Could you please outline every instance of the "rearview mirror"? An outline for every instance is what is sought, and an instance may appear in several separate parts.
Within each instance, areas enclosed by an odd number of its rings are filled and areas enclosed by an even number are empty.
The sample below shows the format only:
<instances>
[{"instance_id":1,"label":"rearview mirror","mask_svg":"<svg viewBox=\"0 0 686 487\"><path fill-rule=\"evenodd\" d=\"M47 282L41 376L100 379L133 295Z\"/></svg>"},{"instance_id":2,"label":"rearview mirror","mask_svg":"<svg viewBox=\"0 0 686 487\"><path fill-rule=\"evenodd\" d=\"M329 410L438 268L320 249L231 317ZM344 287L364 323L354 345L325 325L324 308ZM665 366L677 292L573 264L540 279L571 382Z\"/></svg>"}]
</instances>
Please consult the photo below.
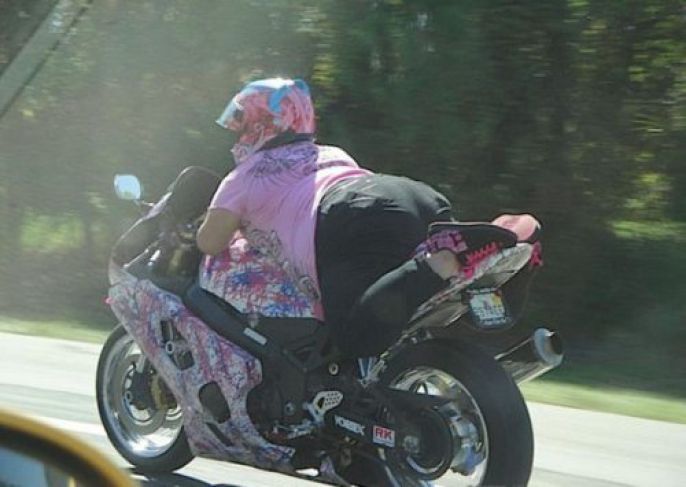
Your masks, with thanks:
<instances>
[{"instance_id":1,"label":"rearview mirror","mask_svg":"<svg viewBox=\"0 0 686 487\"><path fill-rule=\"evenodd\" d=\"M124 175L116 175L114 179L114 186L116 194L120 199L132 201L140 200L142 193L142 187L136 175L126 174Z\"/></svg>"},{"instance_id":2,"label":"rearview mirror","mask_svg":"<svg viewBox=\"0 0 686 487\"><path fill-rule=\"evenodd\" d=\"M139 485L130 479L117 467L92 447L72 436L29 418L0 410L0 486L37 487L55 487L64 486L87 487L133 487Z\"/></svg>"}]
</instances>

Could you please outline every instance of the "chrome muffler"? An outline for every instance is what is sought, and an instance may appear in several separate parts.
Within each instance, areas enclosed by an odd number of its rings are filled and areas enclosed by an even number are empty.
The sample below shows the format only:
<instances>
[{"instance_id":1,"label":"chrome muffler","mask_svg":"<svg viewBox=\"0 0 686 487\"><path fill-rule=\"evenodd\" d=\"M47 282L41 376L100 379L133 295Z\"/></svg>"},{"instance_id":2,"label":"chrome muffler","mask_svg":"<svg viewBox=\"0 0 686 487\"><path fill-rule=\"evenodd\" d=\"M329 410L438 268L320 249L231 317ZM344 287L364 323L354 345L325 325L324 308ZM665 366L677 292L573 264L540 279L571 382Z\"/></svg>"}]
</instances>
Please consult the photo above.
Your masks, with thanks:
<instances>
[{"instance_id":1,"label":"chrome muffler","mask_svg":"<svg viewBox=\"0 0 686 487\"><path fill-rule=\"evenodd\" d=\"M499 363L512 377L518 385L540 376L560 365L563 359L563 349L562 342L558 334L545 328L537 328L532 335L509 350L495 356Z\"/></svg>"}]
</instances>

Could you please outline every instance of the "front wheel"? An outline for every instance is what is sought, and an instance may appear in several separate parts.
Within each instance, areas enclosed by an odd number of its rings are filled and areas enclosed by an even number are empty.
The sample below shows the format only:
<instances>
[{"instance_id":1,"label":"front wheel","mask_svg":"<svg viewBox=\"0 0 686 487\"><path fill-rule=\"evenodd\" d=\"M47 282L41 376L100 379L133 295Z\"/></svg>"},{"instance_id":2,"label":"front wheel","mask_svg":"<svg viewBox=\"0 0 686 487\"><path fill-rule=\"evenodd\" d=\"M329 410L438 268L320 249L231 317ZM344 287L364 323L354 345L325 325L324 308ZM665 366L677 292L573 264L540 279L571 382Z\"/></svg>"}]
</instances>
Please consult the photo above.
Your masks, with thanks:
<instances>
[{"instance_id":1,"label":"front wheel","mask_svg":"<svg viewBox=\"0 0 686 487\"><path fill-rule=\"evenodd\" d=\"M407 479L435 478L432 473L440 474L448 464L453 474L448 473L450 485L481 485L522 486L527 484L532 469L533 451L533 434L527 407L516 384L492 357L473 347L454 342L425 342L407 350L390 363L382 378L382 382L389 387L419 394L427 394L450 398L449 402L440 408L445 422L444 431L435 431L409 449L386 450L384 461L389 467L389 474L407 485ZM452 438L452 457L447 459L437 445L447 429Z\"/></svg>"},{"instance_id":2,"label":"front wheel","mask_svg":"<svg viewBox=\"0 0 686 487\"><path fill-rule=\"evenodd\" d=\"M96 398L101 421L112 444L125 459L144 472L170 472L182 467L193 459L183 428L182 412L166 385L125 329L120 325L112 331L103 347L98 362L96 380Z\"/></svg>"}]
</instances>

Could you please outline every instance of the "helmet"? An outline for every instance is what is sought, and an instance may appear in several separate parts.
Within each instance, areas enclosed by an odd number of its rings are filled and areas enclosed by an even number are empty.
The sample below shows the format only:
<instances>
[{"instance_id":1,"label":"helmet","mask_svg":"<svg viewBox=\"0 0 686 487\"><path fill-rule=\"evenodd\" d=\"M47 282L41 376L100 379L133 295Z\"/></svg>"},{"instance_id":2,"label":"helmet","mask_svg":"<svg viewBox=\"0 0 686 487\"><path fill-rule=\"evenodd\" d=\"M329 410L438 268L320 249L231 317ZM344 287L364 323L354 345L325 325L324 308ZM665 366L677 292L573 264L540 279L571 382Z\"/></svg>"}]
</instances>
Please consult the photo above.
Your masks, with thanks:
<instances>
[{"instance_id":1,"label":"helmet","mask_svg":"<svg viewBox=\"0 0 686 487\"><path fill-rule=\"evenodd\" d=\"M238 141L233 147L232 152L239 163L263 147L268 142L282 134L314 135L315 130L314 111L308 86L303 80L295 79L272 78L254 81L248 84L232 98L217 122L221 126L238 134Z\"/></svg>"}]
</instances>

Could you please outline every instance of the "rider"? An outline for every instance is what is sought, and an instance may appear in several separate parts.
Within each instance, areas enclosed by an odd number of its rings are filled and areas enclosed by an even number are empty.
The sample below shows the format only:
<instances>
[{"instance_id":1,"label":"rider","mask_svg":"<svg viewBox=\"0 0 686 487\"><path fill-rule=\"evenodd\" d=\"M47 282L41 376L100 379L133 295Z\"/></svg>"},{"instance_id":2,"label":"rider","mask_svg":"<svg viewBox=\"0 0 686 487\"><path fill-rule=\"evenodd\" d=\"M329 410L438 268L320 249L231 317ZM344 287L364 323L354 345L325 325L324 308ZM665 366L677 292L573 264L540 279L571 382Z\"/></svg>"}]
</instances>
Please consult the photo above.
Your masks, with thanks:
<instances>
[{"instance_id":1,"label":"rider","mask_svg":"<svg viewBox=\"0 0 686 487\"><path fill-rule=\"evenodd\" d=\"M417 306L456 279L468 280L476 260L516 243L516 236L510 231L489 225L471 225L468 231L458 230L452 220L451 206L446 197L424 184L404 177L376 174L362 168L343 149L315 144L315 115L307 84L301 80L274 78L250 82L232 98L217 123L239 136L232 150L236 166L223 181L214 196L197 236L198 248L213 256L225 248L239 228L251 244L278 260L298 285L319 306L317 315L331 326L336 343L342 351L353 356L377 355L397 339Z\"/></svg>"}]
</instances>

